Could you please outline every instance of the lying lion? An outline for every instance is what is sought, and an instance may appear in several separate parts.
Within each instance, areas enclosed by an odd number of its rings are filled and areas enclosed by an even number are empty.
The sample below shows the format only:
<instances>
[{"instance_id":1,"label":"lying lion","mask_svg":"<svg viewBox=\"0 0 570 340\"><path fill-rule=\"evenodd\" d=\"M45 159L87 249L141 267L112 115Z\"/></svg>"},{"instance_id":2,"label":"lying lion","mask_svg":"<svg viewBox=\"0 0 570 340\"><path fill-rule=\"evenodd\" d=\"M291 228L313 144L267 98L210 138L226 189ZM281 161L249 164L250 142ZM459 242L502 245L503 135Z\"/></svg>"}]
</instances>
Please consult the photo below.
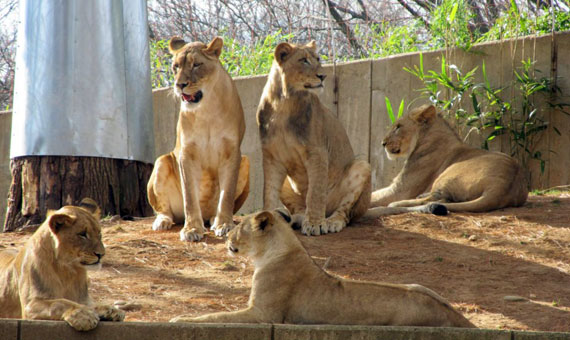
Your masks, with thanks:
<instances>
[{"instance_id":1,"label":"lying lion","mask_svg":"<svg viewBox=\"0 0 570 340\"><path fill-rule=\"evenodd\" d=\"M174 318L171 322L259 323L330 324L443 326L448 327L475 327L446 301L434 292L422 286L413 284L405 285L348 280L330 275L315 264L290 227L290 217L283 213L264 211L246 217L235 229L228 234L227 247L230 253L247 256L253 261L255 268L248 308L239 311L215 313L193 318L182 316Z\"/></svg>"},{"instance_id":2,"label":"lying lion","mask_svg":"<svg viewBox=\"0 0 570 340\"><path fill-rule=\"evenodd\" d=\"M281 201L292 214L302 216L302 233L309 235L317 235L341 231L350 222L363 215L369 207L371 188L371 170L367 161L356 159L345 130L340 122L320 101L316 93L323 88L324 75L316 49L315 41L303 45L281 43L275 48L273 64L258 107L257 118L262 147L264 182L263 195L264 209L269 210L279 207Z\"/></svg>"},{"instance_id":3,"label":"lying lion","mask_svg":"<svg viewBox=\"0 0 570 340\"><path fill-rule=\"evenodd\" d=\"M528 195L528 184L527 173L516 160L502 153L478 149L463 143L455 132L441 116L437 114L433 106L424 105L413 110L396 121L382 143L389 158L405 157L406 161L404 167L388 187L373 192L371 206L411 207L433 202L440 202L450 211L482 212L507 207L524 205ZM421 198L415 198L422 193Z\"/></svg>"},{"instance_id":4,"label":"lying lion","mask_svg":"<svg viewBox=\"0 0 570 340\"><path fill-rule=\"evenodd\" d=\"M173 223L185 222L180 234L181 241L200 241L205 234L204 221L210 221L212 231L218 236L223 236L234 227L233 214L244 204L249 192L249 159L241 155L240 147L245 131L244 116L240 99L235 86L230 76L220 63L219 57L222 51L223 40L217 36L208 45L198 42L187 43L181 38L175 37L170 40L169 49L173 56L172 62L175 79L174 93L182 100L176 135L176 146L172 152L161 156L157 159L147 187L149 202L157 215L152 227L155 230L170 229Z\"/></svg>"},{"instance_id":5,"label":"lying lion","mask_svg":"<svg viewBox=\"0 0 570 340\"><path fill-rule=\"evenodd\" d=\"M86 207L66 206L56 211L49 212L46 220L18 252L6 251L0 252L0 318L13 318L55 320L64 320L73 328L83 331L95 328L100 320L122 321L125 315L123 311L107 305L94 305L88 294L87 267L100 267L101 259L105 254L105 249L101 239L101 229L99 223L99 210L92 200L84 199L81 205Z\"/></svg>"}]
</instances>

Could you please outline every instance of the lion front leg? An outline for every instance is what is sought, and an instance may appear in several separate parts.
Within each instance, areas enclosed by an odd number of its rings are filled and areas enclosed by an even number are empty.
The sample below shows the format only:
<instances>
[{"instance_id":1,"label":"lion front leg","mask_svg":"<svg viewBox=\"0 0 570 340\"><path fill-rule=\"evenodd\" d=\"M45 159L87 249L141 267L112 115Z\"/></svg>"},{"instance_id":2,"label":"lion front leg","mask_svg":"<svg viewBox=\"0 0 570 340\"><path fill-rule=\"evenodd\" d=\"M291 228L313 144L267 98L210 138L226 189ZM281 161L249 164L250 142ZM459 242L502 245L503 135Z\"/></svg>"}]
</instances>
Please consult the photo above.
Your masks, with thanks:
<instances>
[{"instance_id":1,"label":"lion front leg","mask_svg":"<svg viewBox=\"0 0 570 340\"><path fill-rule=\"evenodd\" d=\"M40 299L33 299L25 305L22 317L25 319L50 320L62 320L67 322L72 327L77 330L82 331L90 330L96 327L99 321L99 317L95 310L85 305L82 305L66 299L52 299L48 300Z\"/></svg>"},{"instance_id":2,"label":"lion front leg","mask_svg":"<svg viewBox=\"0 0 570 340\"><path fill-rule=\"evenodd\" d=\"M309 156L305 166L307 170L308 180L308 186L306 200L306 209L305 218L302 223L301 232L306 235L318 235L325 234L329 232L325 217L326 217L327 188L328 182L328 158L325 150L318 149L308 151Z\"/></svg>"},{"instance_id":3,"label":"lion front leg","mask_svg":"<svg viewBox=\"0 0 570 340\"><path fill-rule=\"evenodd\" d=\"M327 207L327 211L333 211L327 219L327 223L329 232L338 232L345 228L350 221L359 217L365 213L368 208L370 202L371 180L371 170L368 162L361 160L353 163L348 170L335 190L329 193Z\"/></svg>"},{"instance_id":4,"label":"lion front leg","mask_svg":"<svg viewBox=\"0 0 570 340\"><path fill-rule=\"evenodd\" d=\"M205 231L199 200L199 185L201 178L202 172L200 164L196 161L196 157L193 153L192 148L183 147L180 153L179 161L180 167L180 174L182 189L185 220L184 226L180 232L180 239L183 241L199 241L203 238Z\"/></svg>"},{"instance_id":5,"label":"lion front leg","mask_svg":"<svg viewBox=\"0 0 570 340\"><path fill-rule=\"evenodd\" d=\"M234 228L233 217L233 213L236 196L236 188L241 160L241 155L239 149L237 149L226 159L222 160L219 166L218 173L220 188L219 200L215 218L210 230L214 231L216 236L223 236L232 229ZM224 144L229 147L228 143Z\"/></svg>"},{"instance_id":6,"label":"lion front leg","mask_svg":"<svg viewBox=\"0 0 570 340\"><path fill-rule=\"evenodd\" d=\"M272 155L267 151L263 150L263 172L264 176L263 193L263 210L272 210L280 207L280 203L279 205L281 191L283 183L287 175L285 167L281 163L274 159Z\"/></svg>"}]
</instances>

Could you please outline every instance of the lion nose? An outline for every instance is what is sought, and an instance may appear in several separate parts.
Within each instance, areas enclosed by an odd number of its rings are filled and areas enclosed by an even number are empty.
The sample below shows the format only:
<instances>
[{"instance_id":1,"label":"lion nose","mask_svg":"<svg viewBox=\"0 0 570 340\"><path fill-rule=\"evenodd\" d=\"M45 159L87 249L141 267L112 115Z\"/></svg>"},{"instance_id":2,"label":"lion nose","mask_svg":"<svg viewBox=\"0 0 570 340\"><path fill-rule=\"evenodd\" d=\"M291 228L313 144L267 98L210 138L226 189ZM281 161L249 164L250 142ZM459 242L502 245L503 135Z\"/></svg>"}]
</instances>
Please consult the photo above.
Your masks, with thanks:
<instances>
[{"instance_id":1,"label":"lion nose","mask_svg":"<svg viewBox=\"0 0 570 340\"><path fill-rule=\"evenodd\" d=\"M104 255L104 253L95 253L96 257L97 255L98 260L102 260L101 259Z\"/></svg>"},{"instance_id":2,"label":"lion nose","mask_svg":"<svg viewBox=\"0 0 570 340\"><path fill-rule=\"evenodd\" d=\"M383 140L381 144L382 144L383 147L385 147L387 143L387 142Z\"/></svg>"},{"instance_id":3,"label":"lion nose","mask_svg":"<svg viewBox=\"0 0 570 340\"><path fill-rule=\"evenodd\" d=\"M176 83L176 86L180 88L181 90L189 84L187 83Z\"/></svg>"},{"instance_id":4,"label":"lion nose","mask_svg":"<svg viewBox=\"0 0 570 340\"><path fill-rule=\"evenodd\" d=\"M326 75L322 74L324 75L317 75L317 76L321 81L325 81L324 80L326 77Z\"/></svg>"}]
</instances>

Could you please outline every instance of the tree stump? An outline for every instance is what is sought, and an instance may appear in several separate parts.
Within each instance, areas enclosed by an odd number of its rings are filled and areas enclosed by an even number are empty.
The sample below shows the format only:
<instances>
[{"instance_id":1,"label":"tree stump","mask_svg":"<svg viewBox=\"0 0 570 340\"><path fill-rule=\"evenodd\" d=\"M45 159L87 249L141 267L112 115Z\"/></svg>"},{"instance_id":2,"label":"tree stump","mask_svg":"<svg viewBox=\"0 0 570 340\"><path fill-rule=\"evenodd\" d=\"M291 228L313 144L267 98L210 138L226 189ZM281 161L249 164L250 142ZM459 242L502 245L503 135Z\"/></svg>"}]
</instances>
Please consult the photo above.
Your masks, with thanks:
<instances>
[{"instance_id":1,"label":"tree stump","mask_svg":"<svg viewBox=\"0 0 570 340\"><path fill-rule=\"evenodd\" d=\"M9 193L8 206L3 231L12 231L16 228L39 224L45 219L48 210L56 210L65 205L77 204L82 198L89 197L95 200L100 206L102 215L141 216L149 216L154 214L147 200L146 186L154 165L141 162L117 159L94 157L48 156L28 156L11 159L11 168L12 180Z\"/></svg>"}]
</instances>

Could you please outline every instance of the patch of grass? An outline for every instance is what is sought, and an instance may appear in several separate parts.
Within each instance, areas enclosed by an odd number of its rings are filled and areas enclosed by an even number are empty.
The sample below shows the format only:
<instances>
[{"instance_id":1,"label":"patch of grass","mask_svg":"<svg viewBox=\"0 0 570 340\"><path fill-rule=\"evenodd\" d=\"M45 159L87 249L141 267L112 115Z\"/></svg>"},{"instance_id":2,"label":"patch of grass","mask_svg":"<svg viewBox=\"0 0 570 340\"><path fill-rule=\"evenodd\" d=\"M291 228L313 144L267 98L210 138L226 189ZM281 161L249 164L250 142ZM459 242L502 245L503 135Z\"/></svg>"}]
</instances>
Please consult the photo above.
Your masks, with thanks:
<instances>
[{"instance_id":1,"label":"patch of grass","mask_svg":"<svg viewBox=\"0 0 570 340\"><path fill-rule=\"evenodd\" d=\"M435 259L436 262L443 262L443 258L441 256L437 256Z\"/></svg>"}]
</instances>

